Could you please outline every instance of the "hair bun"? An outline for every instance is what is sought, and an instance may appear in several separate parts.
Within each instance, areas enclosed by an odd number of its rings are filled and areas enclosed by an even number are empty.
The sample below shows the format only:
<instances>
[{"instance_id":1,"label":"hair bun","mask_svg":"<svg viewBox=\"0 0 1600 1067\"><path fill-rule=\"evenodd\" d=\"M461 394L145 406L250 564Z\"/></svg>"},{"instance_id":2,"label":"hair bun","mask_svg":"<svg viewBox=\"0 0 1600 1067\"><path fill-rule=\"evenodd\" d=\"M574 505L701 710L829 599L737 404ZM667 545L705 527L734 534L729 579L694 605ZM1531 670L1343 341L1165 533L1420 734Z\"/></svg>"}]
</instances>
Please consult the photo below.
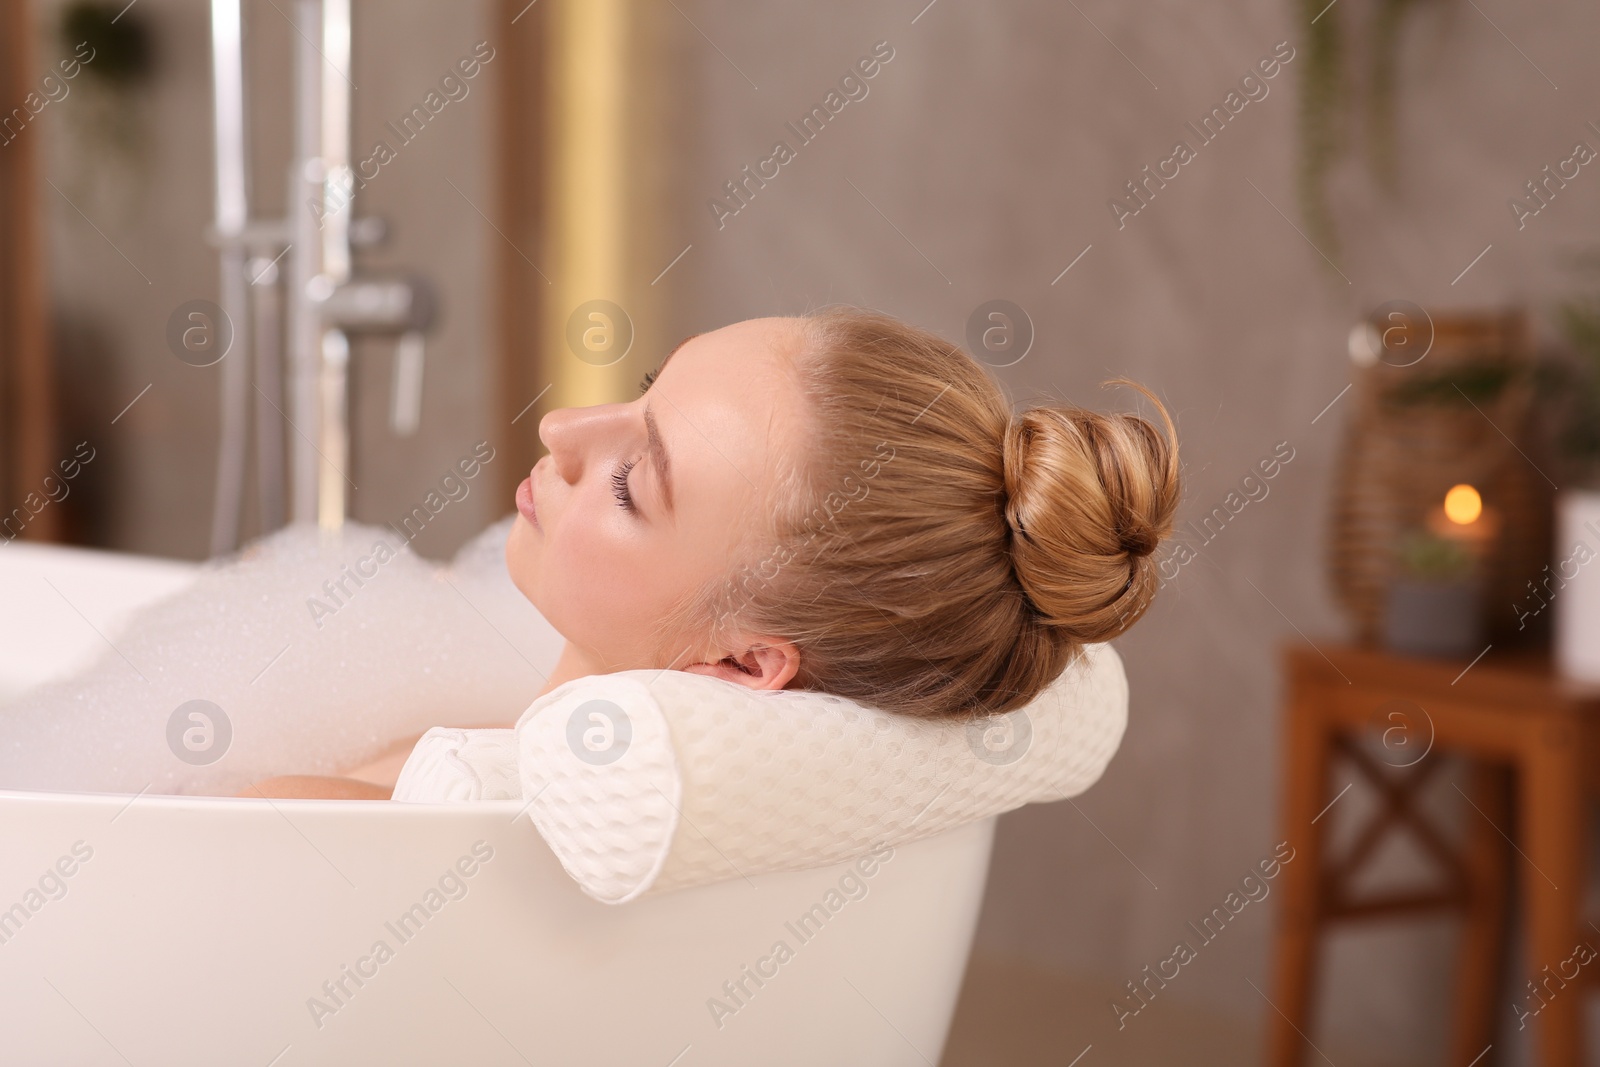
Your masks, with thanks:
<instances>
[{"instance_id":1,"label":"hair bun","mask_svg":"<svg viewBox=\"0 0 1600 1067\"><path fill-rule=\"evenodd\" d=\"M1161 534L1147 523L1134 523L1121 532L1120 544L1121 550L1132 556L1141 557L1150 555L1160 543Z\"/></svg>"},{"instance_id":2,"label":"hair bun","mask_svg":"<svg viewBox=\"0 0 1600 1067\"><path fill-rule=\"evenodd\" d=\"M1142 615L1155 594L1154 564L1148 559L1171 531L1179 495L1178 454L1175 428L1165 409L1151 392L1120 378L1113 384L1132 384L1155 404L1167 433L1136 414L1104 415L1073 406L1040 406L1013 415L1004 434L1005 515L1012 530L1011 559L1019 584L1044 620L1084 642L1108 640L1125 630Z\"/></svg>"}]
</instances>

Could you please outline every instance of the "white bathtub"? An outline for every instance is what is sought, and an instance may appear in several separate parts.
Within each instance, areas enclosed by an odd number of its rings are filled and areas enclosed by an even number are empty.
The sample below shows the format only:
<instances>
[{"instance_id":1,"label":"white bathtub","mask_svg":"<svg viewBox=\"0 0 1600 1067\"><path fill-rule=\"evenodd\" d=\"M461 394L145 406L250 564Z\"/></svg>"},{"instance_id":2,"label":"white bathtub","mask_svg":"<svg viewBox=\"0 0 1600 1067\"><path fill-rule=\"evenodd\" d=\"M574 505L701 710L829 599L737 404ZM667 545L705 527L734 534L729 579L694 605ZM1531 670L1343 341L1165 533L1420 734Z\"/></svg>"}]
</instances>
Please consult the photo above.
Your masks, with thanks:
<instances>
[{"instance_id":1,"label":"white bathtub","mask_svg":"<svg viewBox=\"0 0 1600 1067\"><path fill-rule=\"evenodd\" d=\"M566 876L515 802L439 807L383 803L0 792L0 1060L6 1064L475 1065L910 1067L938 1062L963 972L986 875L993 819L903 848L854 883L848 866L726 882L613 907L588 899ZM183 586L191 571L179 564L11 543L0 552L0 697L84 663L128 609Z\"/></svg>"}]
</instances>

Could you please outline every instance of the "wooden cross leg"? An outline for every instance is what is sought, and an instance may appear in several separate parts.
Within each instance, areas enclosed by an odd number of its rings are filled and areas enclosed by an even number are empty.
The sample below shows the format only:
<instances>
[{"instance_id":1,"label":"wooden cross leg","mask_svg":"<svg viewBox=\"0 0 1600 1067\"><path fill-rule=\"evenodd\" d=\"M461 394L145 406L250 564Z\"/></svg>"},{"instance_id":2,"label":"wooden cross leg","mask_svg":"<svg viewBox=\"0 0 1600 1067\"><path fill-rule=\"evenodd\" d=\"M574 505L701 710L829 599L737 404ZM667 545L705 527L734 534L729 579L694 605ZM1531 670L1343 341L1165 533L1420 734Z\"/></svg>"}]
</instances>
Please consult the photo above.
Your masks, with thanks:
<instances>
[{"instance_id":1,"label":"wooden cross leg","mask_svg":"<svg viewBox=\"0 0 1600 1067\"><path fill-rule=\"evenodd\" d=\"M1368 650L1293 646L1289 650L1283 835L1296 850L1296 861L1284 867L1265 1061L1272 1067L1302 1067L1313 1044L1318 942L1330 923L1450 910L1464 919L1455 973L1455 1019L1447 1063L1455 1067L1491 1067L1498 1028L1532 1028L1538 1065L1580 1067L1583 986L1600 976L1600 930L1582 920L1587 771L1596 766L1600 692L1575 689L1535 666L1518 663L1461 675L1462 665L1407 659ZM1396 832L1407 834L1430 860L1434 878L1420 889L1361 894L1353 883L1383 841ZM1467 773L1453 785L1466 806L1463 840L1455 843L1430 823L1416 803L1420 789L1445 767L1444 753L1466 758ZM1325 840L1339 803L1358 778L1377 793L1378 807L1341 855L1331 855ZM1520 879L1528 956L1516 970L1519 999L1509 1007L1503 1001L1510 883L1512 877ZM1414 709L1405 724L1409 748L1383 744L1383 756L1373 756L1372 739L1394 732L1381 710L1396 705ZM1335 766L1355 772L1329 778Z\"/></svg>"}]
</instances>

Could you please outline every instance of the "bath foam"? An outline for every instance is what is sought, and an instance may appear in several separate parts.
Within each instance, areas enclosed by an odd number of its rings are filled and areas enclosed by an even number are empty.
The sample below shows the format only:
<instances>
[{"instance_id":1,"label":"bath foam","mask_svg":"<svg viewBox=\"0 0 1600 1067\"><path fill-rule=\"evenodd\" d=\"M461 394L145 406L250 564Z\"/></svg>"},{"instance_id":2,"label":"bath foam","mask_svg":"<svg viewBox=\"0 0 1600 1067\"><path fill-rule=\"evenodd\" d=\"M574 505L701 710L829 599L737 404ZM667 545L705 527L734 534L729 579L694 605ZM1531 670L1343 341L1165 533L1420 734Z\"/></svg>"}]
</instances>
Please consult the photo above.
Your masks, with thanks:
<instances>
[{"instance_id":1,"label":"bath foam","mask_svg":"<svg viewBox=\"0 0 1600 1067\"><path fill-rule=\"evenodd\" d=\"M562 639L510 583L502 551L514 515L486 529L445 565L418 557L394 529L349 523L335 535L302 525L287 527L203 568L193 585L135 614L107 637L111 646L83 673L35 688L0 709L0 788L86 792L232 794L258 779L279 774L335 774L374 758L393 741L436 727L512 723L542 686L559 654Z\"/></svg>"}]
</instances>

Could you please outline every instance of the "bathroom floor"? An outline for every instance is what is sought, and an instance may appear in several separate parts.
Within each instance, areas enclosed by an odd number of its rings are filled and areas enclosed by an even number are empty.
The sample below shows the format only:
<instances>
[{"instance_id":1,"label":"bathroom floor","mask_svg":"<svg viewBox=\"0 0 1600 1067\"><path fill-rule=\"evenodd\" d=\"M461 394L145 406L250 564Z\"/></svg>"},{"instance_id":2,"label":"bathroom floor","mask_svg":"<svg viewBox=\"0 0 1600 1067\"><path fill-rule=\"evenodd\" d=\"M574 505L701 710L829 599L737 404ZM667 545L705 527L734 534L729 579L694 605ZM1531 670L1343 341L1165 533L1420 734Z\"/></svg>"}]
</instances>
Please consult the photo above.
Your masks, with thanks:
<instances>
[{"instance_id":1,"label":"bathroom floor","mask_svg":"<svg viewBox=\"0 0 1600 1067\"><path fill-rule=\"evenodd\" d=\"M1148 1067L1155 1064L1181 1064L1185 1067L1242 1067L1259 1062L1261 1038L1252 1025L1171 1002L1119 1034L1112 1029L1109 1004L1117 995L1113 985L1059 975L1019 961L975 955L969 964L941 1067L1070 1067ZM1395 1062L1378 1060L1351 1050L1325 1045L1323 1050L1341 1067L1402 1067ZM1110 1030L1116 1041L1103 1039ZM1075 1061L1092 1044L1092 1051Z\"/></svg>"}]
</instances>

